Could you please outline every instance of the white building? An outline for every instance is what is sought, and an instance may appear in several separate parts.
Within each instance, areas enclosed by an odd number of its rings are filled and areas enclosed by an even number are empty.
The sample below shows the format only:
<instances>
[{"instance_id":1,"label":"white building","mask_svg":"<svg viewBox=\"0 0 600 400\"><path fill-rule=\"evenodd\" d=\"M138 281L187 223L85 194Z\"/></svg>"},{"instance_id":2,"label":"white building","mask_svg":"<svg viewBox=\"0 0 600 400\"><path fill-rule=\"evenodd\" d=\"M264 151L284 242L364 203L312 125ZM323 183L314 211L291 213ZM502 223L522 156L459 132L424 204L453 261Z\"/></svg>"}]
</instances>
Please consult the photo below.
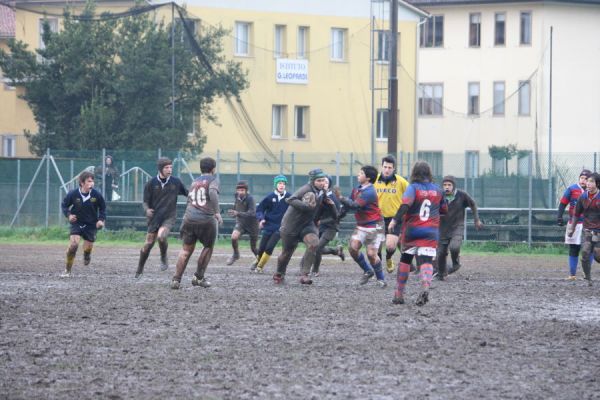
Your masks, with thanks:
<instances>
[{"instance_id":1,"label":"white building","mask_svg":"<svg viewBox=\"0 0 600 400\"><path fill-rule=\"evenodd\" d=\"M409 0L432 15L420 30L420 48L418 66L418 148L426 158L447 172L464 174L464 163L452 162L452 153L464 160L466 151L473 167L472 177L490 168L499 170L502 163L492 166L488 152L489 146L516 145L518 150L531 150L542 159L550 152L592 152L600 150L600 0L538 1L500 0ZM552 68L552 91L549 83ZM552 125L550 130L550 108Z\"/></svg>"}]
</instances>

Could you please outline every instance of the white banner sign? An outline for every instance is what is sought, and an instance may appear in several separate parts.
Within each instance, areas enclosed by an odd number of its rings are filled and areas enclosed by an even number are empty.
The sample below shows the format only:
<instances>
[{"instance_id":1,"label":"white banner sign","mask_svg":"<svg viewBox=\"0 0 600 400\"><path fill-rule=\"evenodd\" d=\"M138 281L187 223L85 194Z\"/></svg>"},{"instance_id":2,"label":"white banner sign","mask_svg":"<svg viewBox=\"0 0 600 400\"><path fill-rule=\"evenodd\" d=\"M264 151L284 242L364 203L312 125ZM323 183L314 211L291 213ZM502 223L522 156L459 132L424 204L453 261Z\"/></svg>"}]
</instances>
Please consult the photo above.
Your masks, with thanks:
<instances>
[{"instance_id":1,"label":"white banner sign","mask_svg":"<svg viewBox=\"0 0 600 400\"><path fill-rule=\"evenodd\" d=\"M277 59L276 82L278 83L301 84L308 84L308 60L302 59Z\"/></svg>"}]
</instances>

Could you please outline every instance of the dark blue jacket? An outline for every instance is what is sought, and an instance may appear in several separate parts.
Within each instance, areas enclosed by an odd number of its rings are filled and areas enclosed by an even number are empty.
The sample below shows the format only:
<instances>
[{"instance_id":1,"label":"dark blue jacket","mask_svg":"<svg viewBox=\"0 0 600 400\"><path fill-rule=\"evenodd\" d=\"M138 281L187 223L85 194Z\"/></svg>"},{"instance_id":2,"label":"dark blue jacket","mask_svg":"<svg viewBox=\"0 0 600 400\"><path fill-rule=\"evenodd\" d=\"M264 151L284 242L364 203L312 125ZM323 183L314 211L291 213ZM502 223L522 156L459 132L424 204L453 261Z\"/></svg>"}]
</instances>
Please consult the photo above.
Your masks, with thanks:
<instances>
[{"instance_id":1,"label":"dark blue jacket","mask_svg":"<svg viewBox=\"0 0 600 400\"><path fill-rule=\"evenodd\" d=\"M71 214L77 216L77 223L84 223L92 225L95 225L98 220L104 221L106 218L106 206L105 201L100 192L95 189L90 190L90 198L85 202L78 188L70 191L64 198L61 206L63 214L67 217Z\"/></svg>"},{"instance_id":2,"label":"dark blue jacket","mask_svg":"<svg viewBox=\"0 0 600 400\"><path fill-rule=\"evenodd\" d=\"M271 234L279 230L283 216L288 208L288 204L285 200L292 195L286 191L285 194L280 200L279 195L274 192L269 194L261 201L256 210L256 218L260 221L264 219L265 223L263 229L263 233L267 234Z\"/></svg>"}]
</instances>

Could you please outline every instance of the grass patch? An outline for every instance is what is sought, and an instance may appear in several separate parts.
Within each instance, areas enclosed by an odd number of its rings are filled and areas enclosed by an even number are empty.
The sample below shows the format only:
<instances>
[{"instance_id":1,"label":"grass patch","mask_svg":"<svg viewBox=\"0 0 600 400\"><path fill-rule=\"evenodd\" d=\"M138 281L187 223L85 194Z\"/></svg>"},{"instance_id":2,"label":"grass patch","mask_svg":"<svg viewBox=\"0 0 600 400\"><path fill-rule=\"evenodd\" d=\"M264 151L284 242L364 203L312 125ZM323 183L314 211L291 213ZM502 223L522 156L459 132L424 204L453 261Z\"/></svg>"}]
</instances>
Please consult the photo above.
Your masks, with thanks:
<instances>
[{"instance_id":1,"label":"grass patch","mask_svg":"<svg viewBox=\"0 0 600 400\"><path fill-rule=\"evenodd\" d=\"M11 244L29 244L42 243L46 244L63 243L68 242L69 233L68 226L52 226L48 228L36 227L21 227L11 228L4 226L0 226L0 243ZM510 254L539 255L568 255L568 246L561 244L534 244L531 248L525 243L472 242L464 242L462 249L463 253L487 253ZM119 231L99 230L97 237L98 244L122 245L141 244L145 239L146 232L128 229ZM230 240L226 234L218 240L215 247L220 248L231 248ZM340 243L347 248L347 240L333 240L329 245L333 247ZM241 240L239 246L245 249L249 248L249 240ZM178 238L172 236L169 240L173 243L177 242ZM248 239L245 235L242 239Z\"/></svg>"}]
</instances>

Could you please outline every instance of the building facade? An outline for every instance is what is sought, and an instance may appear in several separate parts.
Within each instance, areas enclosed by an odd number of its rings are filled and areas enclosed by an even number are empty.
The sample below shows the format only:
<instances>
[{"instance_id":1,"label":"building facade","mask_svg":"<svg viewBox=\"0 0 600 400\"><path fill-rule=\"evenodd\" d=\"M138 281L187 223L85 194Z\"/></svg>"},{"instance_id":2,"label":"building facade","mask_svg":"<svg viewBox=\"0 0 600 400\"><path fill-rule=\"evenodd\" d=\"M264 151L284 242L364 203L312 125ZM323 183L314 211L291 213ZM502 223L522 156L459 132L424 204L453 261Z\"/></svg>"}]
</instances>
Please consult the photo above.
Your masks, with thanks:
<instances>
[{"instance_id":1,"label":"building facade","mask_svg":"<svg viewBox=\"0 0 600 400\"><path fill-rule=\"evenodd\" d=\"M600 74L600 1L592 0L572 1L410 0L412 4L419 6L432 15L420 28L419 47L418 137L417 148L427 157L443 167L445 171L463 175L465 166L451 162L452 154L464 155L475 176L489 169L502 173L502 161L494 165L489 156L489 147L515 145L516 150L531 151L543 160L549 152L590 152L600 148Z\"/></svg>"},{"instance_id":2,"label":"building facade","mask_svg":"<svg viewBox=\"0 0 600 400\"><path fill-rule=\"evenodd\" d=\"M223 44L226 58L241 62L248 73L249 87L242 95L239 104L235 99L218 101L214 108L219 124L197 123L207 137L204 153L233 152L277 155L281 152L310 156L316 153L369 153L384 154L387 150L387 81L389 74L389 0L318 1L260 0L249 2L229 0L194 0L186 4L189 18L196 21L199 34L203 26L222 26L230 31ZM398 151L409 152L415 151L416 125L416 83L418 24L428 14L404 1L400 1L399 10L398 80L400 89L398 100L399 117ZM23 156L28 154L22 132L26 129L36 133L37 127L25 102L18 98L18 89L9 88L7 99L2 98L3 109L10 110L0 116L0 133L18 138L26 147L17 147L14 155ZM25 41L33 48L41 47L41 22L45 16L17 8L15 16L15 38ZM17 1L39 12L60 13L65 1ZM131 2L99 2L98 10L123 11ZM171 8L159 11L158 16L170 24ZM60 30L60 19L52 19L50 26Z\"/></svg>"}]
</instances>

